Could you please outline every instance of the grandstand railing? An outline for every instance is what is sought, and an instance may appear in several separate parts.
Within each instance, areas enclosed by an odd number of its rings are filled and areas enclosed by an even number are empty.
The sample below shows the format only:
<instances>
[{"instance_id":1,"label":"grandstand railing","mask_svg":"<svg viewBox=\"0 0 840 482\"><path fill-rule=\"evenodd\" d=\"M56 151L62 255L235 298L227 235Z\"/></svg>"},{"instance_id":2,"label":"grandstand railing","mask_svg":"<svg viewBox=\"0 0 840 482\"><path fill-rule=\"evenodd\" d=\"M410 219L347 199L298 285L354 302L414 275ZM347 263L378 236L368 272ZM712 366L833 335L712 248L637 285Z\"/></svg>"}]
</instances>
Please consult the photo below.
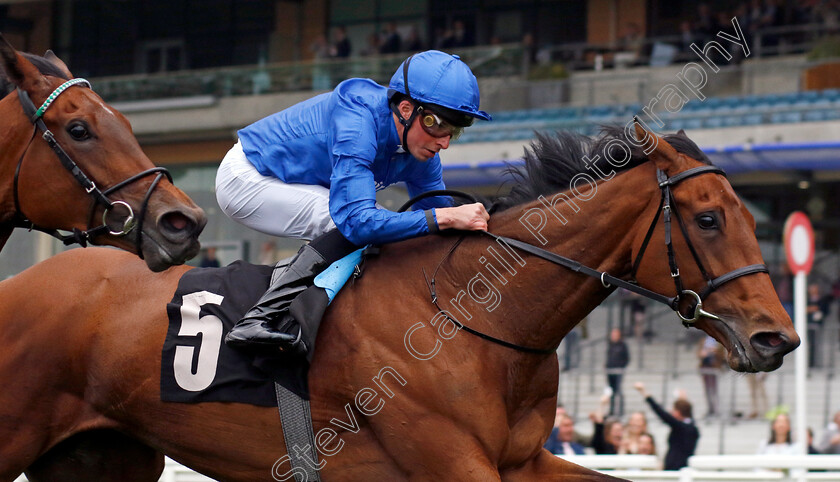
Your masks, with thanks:
<instances>
[{"instance_id":1,"label":"grandstand railing","mask_svg":"<svg viewBox=\"0 0 840 482\"><path fill-rule=\"evenodd\" d=\"M324 91L332 89L342 80L353 77L370 78L385 85L407 54L401 54L290 62L149 74L103 77L92 79L97 92L108 102L118 102L198 96L226 97L296 91ZM615 63L615 54L621 53L614 44L577 43L525 48L520 42L458 49L452 50L468 63L479 78L496 77L510 77L527 79L548 64L562 66L556 70L548 69L548 78L564 78L570 71L595 69L598 63L595 57L607 55L607 68ZM835 32L829 27L818 25L801 25L766 29L755 33L754 51L749 58L769 55L807 52L818 41ZM631 60L630 65L656 65L662 62L666 64L694 58L691 53L675 51L673 57L658 58L657 47L679 45L682 40L679 36L646 37L644 53Z\"/></svg>"},{"instance_id":2,"label":"grandstand railing","mask_svg":"<svg viewBox=\"0 0 840 482\"><path fill-rule=\"evenodd\" d=\"M694 456L689 459L689 466L677 471L668 471L660 470L660 462L657 457L645 455L577 455L559 457L582 466L614 476L636 481L672 481L687 482L711 480L736 482L741 481L815 481L840 480L840 456L832 455L744 455ZM213 480L167 458L164 470L160 478L160 482L208 482ZM14 482L27 482L25 476L21 476Z\"/></svg>"},{"instance_id":3,"label":"grandstand railing","mask_svg":"<svg viewBox=\"0 0 840 482\"><path fill-rule=\"evenodd\" d=\"M396 54L344 59L326 59L207 69L191 70L164 73L118 76L96 78L92 81L97 92L109 102L119 102L199 96L225 97L267 94L296 91L322 91L331 90L342 80L354 77L370 78L381 84L387 84L396 69L405 58L407 54ZM465 62L469 63L477 76L496 76L521 75L524 67L521 44L508 44L459 49L454 50Z\"/></svg>"},{"instance_id":4,"label":"grandstand railing","mask_svg":"<svg viewBox=\"0 0 840 482\"><path fill-rule=\"evenodd\" d=\"M659 470L659 463L655 456L625 455L585 455L581 456L560 456L566 460L607 474L632 480L689 482L704 480L744 481L753 480L768 481L772 480L795 481L826 480L840 480L840 456L834 455L742 455L694 456L689 459L689 466L677 471L667 471Z\"/></svg>"}]
</instances>

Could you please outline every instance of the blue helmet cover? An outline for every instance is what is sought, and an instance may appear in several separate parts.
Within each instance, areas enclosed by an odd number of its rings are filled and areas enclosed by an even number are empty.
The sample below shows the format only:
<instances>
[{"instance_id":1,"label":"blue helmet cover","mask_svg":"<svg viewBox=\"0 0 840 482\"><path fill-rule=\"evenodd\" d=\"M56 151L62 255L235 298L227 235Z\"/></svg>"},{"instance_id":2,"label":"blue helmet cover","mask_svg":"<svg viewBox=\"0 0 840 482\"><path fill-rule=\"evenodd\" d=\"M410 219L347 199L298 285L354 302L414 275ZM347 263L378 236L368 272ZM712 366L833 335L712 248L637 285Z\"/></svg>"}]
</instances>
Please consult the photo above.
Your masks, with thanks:
<instances>
[{"instance_id":1,"label":"blue helmet cover","mask_svg":"<svg viewBox=\"0 0 840 482\"><path fill-rule=\"evenodd\" d=\"M452 55L436 50L429 50L412 56L402 63L390 80L389 89L405 94L422 103L436 104L470 116L489 121L491 117L488 113L479 110L480 98L477 80L468 66L456 55ZM404 67L405 62L409 62L408 73L408 93L405 88Z\"/></svg>"}]
</instances>

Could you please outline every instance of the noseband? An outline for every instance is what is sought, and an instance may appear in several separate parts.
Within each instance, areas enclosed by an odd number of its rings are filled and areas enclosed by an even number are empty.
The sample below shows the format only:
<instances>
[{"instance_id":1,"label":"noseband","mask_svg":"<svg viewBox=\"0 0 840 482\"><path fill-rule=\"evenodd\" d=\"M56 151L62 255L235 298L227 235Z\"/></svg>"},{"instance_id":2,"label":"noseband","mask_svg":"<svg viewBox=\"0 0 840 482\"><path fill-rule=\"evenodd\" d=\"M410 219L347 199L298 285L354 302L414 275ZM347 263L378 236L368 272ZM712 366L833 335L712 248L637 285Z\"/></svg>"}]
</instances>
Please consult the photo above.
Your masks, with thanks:
<instances>
[{"instance_id":1,"label":"noseband","mask_svg":"<svg viewBox=\"0 0 840 482\"><path fill-rule=\"evenodd\" d=\"M689 169L668 178L663 171L657 170L657 177L661 194L660 204L647 232L639 252L633 264L631 281L624 280L586 266L576 261L519 240L486 232L481 233L517 249L571 270L600 280L603 287L611 290L619 287L666 305L677 313L684 326L688 327L703 317L721 321L720 317L703 309L703 301L712 293L728 282L743 276L758 273L769 273L765 264L755 264L741 267L715 278L710 277L688 235L687 229L672 199L672 187L686 179L703 174L719 174L725 176L725 172L717 166L706 165ZM671 276L675 284L676 296L670 297L639 286L634 278L661 214L663 216L666 246ZM684 288L672 243L672 212L697 265L707 284L699 294L695 291ZM497 344L523 352L541 354L551 354L555 351L519 345L496 338L469 327L454 318L447 316L455 325L472 334ZM427 197L446 195L461 197L477 202L471 195L449 190L426 192L411 199L399 209L403 211L416 202ZM448 313L439 306L436 292L435 279L437 271L448 256L452 253L465 237L461 237L450 249L427 282L433 304L443 313ZM680 310L680 302L687 298L690 303L688 314L684 315Z\"/></svg>"},{"instance_id":2,"label":"noseband","mask_svg":"<svg viewBox=\"0 0 840 482\"><path fill-rule=\"evenodd\" d=\"M83 85L90 88L90 84L86 79L76 78L67 81L54 90L37 111L26 91L17 88L18 96L24 112L34 126L34 130L25 150L19 159L14 176L13 191L16 213L15 226L41 231L57 238L67 245L77 243L84 247L96 236L105 233L115 236L124 236L136 230L135 246L138 256L142 259L142 239L143 223L151 195L164 176L172 183L172 178L167 169L162 167L155 167L132 176L103 191L83 171L61 146L43 121L43 115L60 94L73 85ZM38 131L42 132L42 137L57 156L63 166L92 198L87 230L83 231L73 227L73 233L67 236L60 234L58 230L40 227L31 222L23 212L20 205L18 191L18 180L24 158ZM152 174L156 174L143 200L139 214L136 218L133 210L127 202L120 200L113 201L107 196L132 183ZM108 226L108 218L112 211L117 206L127 211L122 227L116 231ZM97 205L103 206L102 225L91 228Z\"/></svg>"}]
</instances>

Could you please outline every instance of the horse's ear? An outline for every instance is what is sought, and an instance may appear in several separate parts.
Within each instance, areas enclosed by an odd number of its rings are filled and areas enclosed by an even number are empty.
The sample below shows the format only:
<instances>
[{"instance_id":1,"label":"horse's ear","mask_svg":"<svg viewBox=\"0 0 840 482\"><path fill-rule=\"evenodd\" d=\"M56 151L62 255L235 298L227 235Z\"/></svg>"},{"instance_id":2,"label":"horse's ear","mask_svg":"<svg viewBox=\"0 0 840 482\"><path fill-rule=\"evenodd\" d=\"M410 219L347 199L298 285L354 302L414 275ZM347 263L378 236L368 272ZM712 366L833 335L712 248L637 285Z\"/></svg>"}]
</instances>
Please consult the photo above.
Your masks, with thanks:
<instances>
[{"instance_id":1,"label":"horse's ear","mask_svg":"<svg viewBox=\"0 0 840 482\"><path fill-rule=\"evenodd\" d=\"M34 65L30 62L13 47L1 33L0 35L0 61L2 61L2 67L8 79L12 81L15 85L29 91L35 88L37 83L46 83L46 80Z\"/></svg>"},{"instance_id":2,"label":"horse's ear","mask_svg":"<svg viewBox=\"0 0 840 482\"><path fill-rule=\"evenodd\" d=\"M47 50L44 55L44 58L47 60L60 70L61 70L68 80L74 78L74 77L65 63L51 50Z\"/></svg>"},{"instance_id":3,"label":"horse's ear","mask_svg":"<svg viewBox=\"0 0 840 482\"><path fill-rule=\"evenodd\" d=\"M637 139L643 146L644 152L648 153L648 157L656 166L660 170L670 175L677 168L680 161L679 153L666 141L652 132L647 131L638 121L634 122Z\"/></svg>"}]
</instances>

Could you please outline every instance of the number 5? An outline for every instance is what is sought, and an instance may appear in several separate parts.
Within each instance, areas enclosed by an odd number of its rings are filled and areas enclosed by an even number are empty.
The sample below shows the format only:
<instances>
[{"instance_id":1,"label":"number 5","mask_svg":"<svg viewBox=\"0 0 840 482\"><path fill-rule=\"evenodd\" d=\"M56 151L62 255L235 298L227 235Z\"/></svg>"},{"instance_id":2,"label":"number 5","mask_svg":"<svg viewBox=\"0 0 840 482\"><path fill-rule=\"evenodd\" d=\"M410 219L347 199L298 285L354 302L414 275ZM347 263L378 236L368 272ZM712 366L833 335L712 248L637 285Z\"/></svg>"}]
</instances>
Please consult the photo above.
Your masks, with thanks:
<instances>
[{"instance_id":1,"label":"number 5","mask_svg":"<svg viewBox=\"0 0 840 482\"><path fill-rule=\"evenodd\" d=\"M208 387L215 378L223 330L222 322L217 316L211 315L200 316L201 307L206 304L213 304L220 305L225 297L206 291L202 291L183 295L183 300L181 308L181 327L178 336L195 336L201 334L197 366L194 374L192 370L192 363L196 347L180 345L176 347L173 364L175 380L182 389L189 391L201 391Z\"/></svg>"}]
</instances>

